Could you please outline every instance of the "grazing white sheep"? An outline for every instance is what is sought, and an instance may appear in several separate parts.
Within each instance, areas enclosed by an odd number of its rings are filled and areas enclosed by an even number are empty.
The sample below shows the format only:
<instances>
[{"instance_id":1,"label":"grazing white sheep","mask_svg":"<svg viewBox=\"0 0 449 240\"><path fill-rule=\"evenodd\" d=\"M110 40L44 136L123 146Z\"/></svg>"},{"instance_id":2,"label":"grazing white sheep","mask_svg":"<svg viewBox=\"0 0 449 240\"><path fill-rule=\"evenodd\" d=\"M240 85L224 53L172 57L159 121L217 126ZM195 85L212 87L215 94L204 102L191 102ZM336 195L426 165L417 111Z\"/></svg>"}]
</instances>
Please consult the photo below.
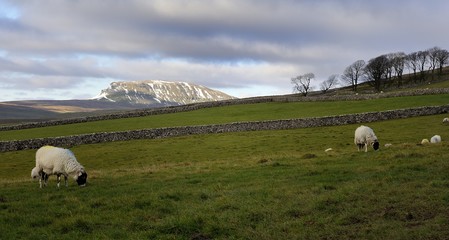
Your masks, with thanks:
<instances>
[{"instance_id":1,"label":"grazing white sheep","mask_svg":"<svg viewBox=\"0 0 449 240\"><path fill-rule=\"evenodd\" d=\"M434 135L430 140L431 143L440 143L441 141L441 136L439 135Z\"/></svg>"},{"instance_id":2,"label":"grazing white sheep","mask_svg":"<svg viewBox=\"0 0 449 240\"><path fill-rule=\"evenodd\" d=\"M72 176L79 186L85 186L87 179L87 174L83 167L76 159L73 153L68 149L61 148L50 146L44 146L39 149L36 153L36 167L32 169L31 174L33 179L39 178L40 186L42 189L42 181L44 181L44 185L47 186L48 177L51 175L56 175L58 183L57 182L58 189L60 185L61 175L64 176L66 188L68 186L67 179L68 175Z\"/></svg>"},{"instance_id":3,"label":"grazing white sheep","mask_svg":"<svg viewBox=\"0 0 449 240\"><path fill-rule=\"evenodd\" d=\"M372 146L374 150L378 150L380 145L376 136L371 128L366 126L361 125L361 126L356 129L355 132L354 142L358 147L358 151L359 151L364 147L365 147L365 151L366 153L368 149L368 145Z\"/></svg>"},{"instance_id":4,"label":"grazing white sheep","mask_svg":"<svg viewBox=\"0 0 449 240\"><path fill-rule=\"evenodd\" d=\"M429 140L427 139L422 139L421 144L428 144L429 142Z\"/></svg>"},{"instance_id":5,"label":"grazing white sheep","mask_svg":"<svg viewBox=\"0 0 449 240\"><path fill-rule=\"evenodd\" d=\"M443 119L443 123L446 124L448 124L449 122L449 117L448 119L447 117Z\"/></svg>"}]
</instances>

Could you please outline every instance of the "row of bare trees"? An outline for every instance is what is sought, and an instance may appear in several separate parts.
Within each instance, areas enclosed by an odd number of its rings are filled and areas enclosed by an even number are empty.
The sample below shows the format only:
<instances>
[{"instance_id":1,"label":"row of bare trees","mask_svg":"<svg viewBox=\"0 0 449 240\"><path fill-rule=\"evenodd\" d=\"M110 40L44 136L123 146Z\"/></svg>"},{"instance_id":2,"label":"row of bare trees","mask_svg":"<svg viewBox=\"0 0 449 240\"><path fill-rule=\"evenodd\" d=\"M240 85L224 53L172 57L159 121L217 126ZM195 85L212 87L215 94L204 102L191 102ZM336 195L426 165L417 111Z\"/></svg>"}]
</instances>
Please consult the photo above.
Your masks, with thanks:
<instances>
[{"instance_id":1,"label":"row of bare trees","mask_svg":"<svg viewBox=\"0 0 449 240\"><path fill-rule=\"evenodd\" d=\"M414 52L407 54L400 52L385 54L381 55L370 60L367 63L363 60L357 60L346 68L341 76L336 74L332 75L326 80L321 83L320 88L324 93L341 82L342 85L351 86L353 91L357 91L357 86L362 82L368 82L376 91L380 91L386 86L390 86L394 84L399 88L403 83L403 74L405 69L408 68L410 73L413 73L412 81L416 83L426 81L431 70L432 81L438 68L438 74L442 74L444 66L449 63L449 52L438 47L434 47L426 50ZM312 90L311 81L316 77L312 72L306 74L291 78L291 82L294 86L294 92L298 92L305 96Z\"/></svg>"},{"instance_id":2,"label":"row of bare trees","mask_svg":"<svg viewBox=\"0 0 449 240\"><path fill-rule=\"evenodd\" d=\"M353 91L357 91L358 84L363 81L367 81L377 91L381 91L385 85L389 86L396 83L397 87L401 87L403 83L403 74L405 69L408 68L410 72L413 72L413 78L411 79L414 83L426 81L430 71L433 79L435 75L435 70L438 69L438 74L442 74L444 66L448 64L449 60L449 52L436 46L427 50L414 52L407 54L400 52L392 53L381 55L368 61L368 63L362 60L358 60L346 68L342 76L342 79L347 85L352 86Z\"/></svg>"}]
</instances>

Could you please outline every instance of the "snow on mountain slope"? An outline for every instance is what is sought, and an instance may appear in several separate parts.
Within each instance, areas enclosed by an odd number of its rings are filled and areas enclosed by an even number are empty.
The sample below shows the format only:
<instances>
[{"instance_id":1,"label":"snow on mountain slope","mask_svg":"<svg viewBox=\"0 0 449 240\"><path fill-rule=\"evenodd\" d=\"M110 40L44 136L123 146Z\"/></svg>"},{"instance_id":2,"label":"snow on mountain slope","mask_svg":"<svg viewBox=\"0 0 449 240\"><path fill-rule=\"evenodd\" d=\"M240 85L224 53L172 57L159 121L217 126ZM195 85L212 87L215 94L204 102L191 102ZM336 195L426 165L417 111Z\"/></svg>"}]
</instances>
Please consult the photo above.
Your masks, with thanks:
<instances>
[{"instance_id":1,"label":"snow on mountain slope","mask_svg":"<svg viewBox=\"0 0 449 240\"><path fill-rule=\"evenodd\" d=\"M102 90L100 94L93 98L93 99L101 101L106 101L122 103L124 102L139 105L157 105L161 106L180 105L201 102L225 100L234 98L220 91L213 90L203 86L184 82L172 82L156 80L147 80L145 81L119 82L112 82L109 88Z\"/></svg>"}]
</instances>

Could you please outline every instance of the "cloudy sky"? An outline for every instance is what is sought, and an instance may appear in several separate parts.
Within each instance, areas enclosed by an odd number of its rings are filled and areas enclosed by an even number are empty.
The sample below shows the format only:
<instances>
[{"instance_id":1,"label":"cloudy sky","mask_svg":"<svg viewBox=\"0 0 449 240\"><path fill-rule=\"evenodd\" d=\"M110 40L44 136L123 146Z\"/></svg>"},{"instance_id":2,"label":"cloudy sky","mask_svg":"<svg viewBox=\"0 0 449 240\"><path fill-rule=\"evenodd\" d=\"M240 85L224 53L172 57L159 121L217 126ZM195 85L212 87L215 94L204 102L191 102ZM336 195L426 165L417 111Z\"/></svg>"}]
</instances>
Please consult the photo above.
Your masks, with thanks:
<instances>
[{"instance_id":1,"label":"cloudy sky","mask_svg":"<svg viewBox=\"0 0 449 240\"><path fill-rule=\"evenodd\" d=\"M347 66L359 59L367 60L382 54L401 51L408 53L437 46L449 50L449 1L445 0L261 0L34 0L0 0L0 101L31 99L83 99L95 96L111 82L155 79L173 81L185 81L200 84L239 97L292 93L291 77L311 72L316 76L314 84L319 84L333 74L341 74Z\"/></svg>"}]
</instances>

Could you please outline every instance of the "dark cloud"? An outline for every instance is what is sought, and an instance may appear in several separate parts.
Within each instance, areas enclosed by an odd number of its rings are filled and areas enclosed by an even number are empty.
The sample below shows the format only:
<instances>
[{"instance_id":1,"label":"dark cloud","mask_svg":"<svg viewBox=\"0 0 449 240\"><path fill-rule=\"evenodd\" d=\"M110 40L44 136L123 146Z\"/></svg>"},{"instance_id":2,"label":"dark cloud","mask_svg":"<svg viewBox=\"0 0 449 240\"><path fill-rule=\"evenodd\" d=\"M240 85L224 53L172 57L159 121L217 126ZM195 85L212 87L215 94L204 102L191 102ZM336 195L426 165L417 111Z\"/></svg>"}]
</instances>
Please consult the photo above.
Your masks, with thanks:
<instances>
[{"instance_id":1,"label":"dark cloud","mask_svg":"<svg viewBox=\"0 0 449 240\"><path fill-rule=\"evenodd\" d=\"M9 45L16 51L36 52L34 54L67 54L79 52L141 58L151 56L174 57L203 60L221 60L252 59L258 61L287 61L304 59L298 50L311 46L336 44L349 47L353 44L359 47L376 42L383 37L398 41L403 37L411 37L427 31L429 25L434 25L438 15L446 14L440 10L421 5L417 6L414 1L402 2L403 6L389 1L366 2L362 4L357 1L207 1L115 1L59 1L49 0L43 8L40 1L21 1L22 16L17 24L29 30L23 34L34 32L33 42L23 40L20 45L15 41L4 42L5 46ZM297 54L292 57L291 50L296 50ZM39 47L32 43L39 41ZM419 8L419 13L414 12Z\"/></svg>"},{"instance_id":2,"label":"dark cloud","mask_svg":"<svg viewBox=\"0 0 449 240\"><path fill-rule=\"evenodd\" d=\"M449 49L449 32L445 31L445 21L449 5L447 1L437 0L430 3L417 0L404 1L310 0L303 1L285 0L278 1L270 0L212 0L208 1L158 0L106 0L49 0L44 3L37 0L0 1L0 57L0 79L9 79L19 76L33 86L31 78L50 83L41 85L49 88L58 84L47 79L63 78L62 85L69 87L80 87L86 81L132 80L157 78L168 80L185 80L225 88L249 88L258 84L290 92L289 76L314 71L317 78L326 79L329 75L342 72L346 66L359 59L368 59L384 53L400 51L409 52L436 46ZM279 84L283 77L286 83Z\"/></svg>"}]
</instances>

